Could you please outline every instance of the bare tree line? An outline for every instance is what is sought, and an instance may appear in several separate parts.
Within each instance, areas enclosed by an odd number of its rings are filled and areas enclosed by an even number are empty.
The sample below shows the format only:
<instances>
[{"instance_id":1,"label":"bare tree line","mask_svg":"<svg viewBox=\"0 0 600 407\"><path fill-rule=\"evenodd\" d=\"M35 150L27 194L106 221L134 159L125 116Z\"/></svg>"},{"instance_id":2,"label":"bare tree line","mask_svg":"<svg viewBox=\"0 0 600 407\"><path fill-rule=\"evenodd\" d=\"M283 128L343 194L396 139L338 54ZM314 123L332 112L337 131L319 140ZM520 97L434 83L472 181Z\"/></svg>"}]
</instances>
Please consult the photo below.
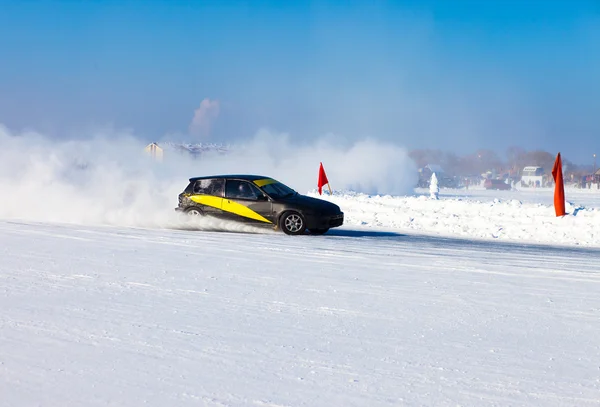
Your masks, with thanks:
<instances>
[{"instance_id":1,"label":"bare tree line","mask_svg":"<svg viewBox=\"0 0 600 407\"><path fill-rule=\"evenodd\" d=\"M448 175L462 177L476 176L491 170L499 175L509 173L513 176L519 176L525 166L540 166L549 174L555 162L556 154L541 150L528 151L520 147L512 146L507 149L504 159L493 150L483 149L461 156L453 153L435 149L422 149L412 150L409 154L419 168L432 164L440 165ZM592 170L591 165L576 165L566 157L562 156L563 169L568 176L580 176L590 174Z\"/></svg>"}]
</instances>

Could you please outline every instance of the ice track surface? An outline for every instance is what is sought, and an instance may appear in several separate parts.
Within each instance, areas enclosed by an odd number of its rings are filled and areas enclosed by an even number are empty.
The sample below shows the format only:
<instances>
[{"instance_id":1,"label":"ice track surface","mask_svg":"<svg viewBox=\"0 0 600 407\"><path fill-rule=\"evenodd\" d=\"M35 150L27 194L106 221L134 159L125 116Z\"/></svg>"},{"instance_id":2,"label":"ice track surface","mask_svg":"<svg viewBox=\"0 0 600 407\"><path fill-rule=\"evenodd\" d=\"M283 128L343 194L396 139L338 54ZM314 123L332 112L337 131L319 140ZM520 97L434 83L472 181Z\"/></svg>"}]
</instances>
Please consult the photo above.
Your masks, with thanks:
<instances>
[{"instance_id":1,"label":"ice track surface","mask_svg":"<svg viewBox=\"0 0 600 407\"><path fill-rule=\"evenodd\" d=\"M255 234L161 230L0 222L0 405L5 406L356 406L600 406L600 250L507 244L406 235L367 229L338 229L325 236L288 237L282 233Z\"/></svg>"}]
</instances>

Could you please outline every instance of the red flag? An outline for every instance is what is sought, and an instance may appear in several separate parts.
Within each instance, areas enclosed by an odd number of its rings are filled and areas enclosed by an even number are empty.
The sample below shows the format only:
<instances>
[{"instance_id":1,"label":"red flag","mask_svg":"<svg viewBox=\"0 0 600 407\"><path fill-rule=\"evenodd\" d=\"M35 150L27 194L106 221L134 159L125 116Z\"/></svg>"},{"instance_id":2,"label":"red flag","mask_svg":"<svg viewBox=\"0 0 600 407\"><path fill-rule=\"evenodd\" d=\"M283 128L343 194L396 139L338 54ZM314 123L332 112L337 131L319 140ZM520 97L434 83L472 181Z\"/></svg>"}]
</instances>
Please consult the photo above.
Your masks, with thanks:
<instances>
[{"instance_id":1,"label":"red flag","mask_svg":"<svg viewBox=\"0 0 600 407\"><path fill-rule=\"evenodd\" d=\"M555 208L556 216L563 216L566 214L565 209L565 205L564 186L562 170L562 164L560 151L557 156L552 170L552 174L554 179L555 184L554 203Z\"/></svg>"},{"instance_id":2,"label":"red flag","mask_svg":"<svg viewBox=\"0 0 600 407\"><path fill-rule=\"evenodd\" d=\"M318 177L318 191L321 196L322 192L322 187L327 184L329 183L322 164L321 162L320 165Z\"/></svg>"}]
</instances>

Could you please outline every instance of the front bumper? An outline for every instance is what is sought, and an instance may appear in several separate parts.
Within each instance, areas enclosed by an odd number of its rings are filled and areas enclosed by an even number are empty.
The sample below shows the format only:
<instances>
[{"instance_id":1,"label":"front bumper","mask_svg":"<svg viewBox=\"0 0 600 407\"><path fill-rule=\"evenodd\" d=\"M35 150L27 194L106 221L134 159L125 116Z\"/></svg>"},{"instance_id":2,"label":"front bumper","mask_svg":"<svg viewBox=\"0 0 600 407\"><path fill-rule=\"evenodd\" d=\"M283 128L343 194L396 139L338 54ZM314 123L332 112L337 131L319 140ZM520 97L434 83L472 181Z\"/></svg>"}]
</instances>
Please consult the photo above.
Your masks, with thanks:
<instances>
[{"instance_id":1,"label":"front bumper","mask_svg":"<svg viewBox=\"0 0 600 407\"><path fill-rule=\"evenodd\" d=\"M342 226L344 221L344 212L339 213L334 215L328 215L316 217L311 217L308 219L306 219L307 227L309 229L328 229L336 227Z\"/></svg>"}]
</instances>

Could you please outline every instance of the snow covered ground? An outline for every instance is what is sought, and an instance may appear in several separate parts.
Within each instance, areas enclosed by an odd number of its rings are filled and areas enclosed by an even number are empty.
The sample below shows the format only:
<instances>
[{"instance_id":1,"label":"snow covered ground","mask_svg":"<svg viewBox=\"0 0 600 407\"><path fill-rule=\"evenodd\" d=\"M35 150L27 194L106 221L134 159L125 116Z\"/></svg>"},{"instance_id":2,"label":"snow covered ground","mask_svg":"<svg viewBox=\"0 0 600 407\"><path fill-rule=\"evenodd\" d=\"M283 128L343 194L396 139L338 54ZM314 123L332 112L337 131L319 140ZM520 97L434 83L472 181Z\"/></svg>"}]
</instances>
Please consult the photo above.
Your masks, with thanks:
<instances>
[{"instance_id":1,"label":"snow covered ground","mask_svg":"<svg viewBox=\"0 0 600 407\"><path fill-rule=\"evenodd\" d=\"M594 190L566 189L567 213L566 217L556 218L553 204L553 189L494 191L478 188L466 190L440 189L439 200L430 199L428 190L417 189L415 195L398 197L390 196L374 196L352 192L334 192L333 197L326 194L320 196L313 190L309 195L332 201L341 206L346 215L346 224L359 225L405 232L432 234L443 236L456 236L471 238L560 245L576 245L600 247L600 191Z\"/></svg>"},{"instance_id":2,"label":"snow covered ground","mask_svg":"<svg viewBox=\"0 0 600 407\"><path fill-rule=\"evenodd\" d=\"M529 203L549 205L553 204L554 189L550 188L519 188L507 191L503 190L487 190L481 187L474 187L472 186L468 189L440 189L440 196L450 198L460 198L472 200L491 201L498 199L505 201L508 200L518 200L524 203ZM565 187L565 193L566 201L580 206L600 208L600 190L594 189L584 189ZM414 191L420 195L429 195L429 190L418 188Z\"/></svg>"},{"instance_id":3,"label":"snow covered ground","mask_svg":"<svg viewBox=\"0 0 600 407\"><path fill-rule=\"evenodd\" d=\"M289 237L280 233L233 233L0 221L0 406L328 406L600 406L600 251L592 249L507 244L410 235L366 227L345 227L325 236Z\"/></svg>"},{"instance_id":4,"label":"snow covered ground","mask_svg":"<svg viewBox=\"0 0 600 407\"><path fill-rule=\"evenodd\" d=\"M281 149L256 148L250 159L241 158L157 163L131 159L143 149L133 140L127 149L104 142L70 142L58 147L52 141L5 136L0 166L0 406L363 406L540 406L600 406L600 285L600 191L567 190L568 216L555 218L551 190L495 191L441 189L438 200L428 199L429 190L401 196L381 196L342 191L320 197L338 203L346 214L346 225L323 236L292 237L236 224L204 220L198 225L183 225L173 210L189 175L256 169L257 173L276 176L302 193L314 184L307 161L320 157L337 157L327 170L331 180L360 191L405 191L414 181L400 150L364 143L345 152L307 149L291 163ZM347 171L349 161L362 164ZM273 149L278 157L264 156Z\"/></svg>"}]
</instances>

